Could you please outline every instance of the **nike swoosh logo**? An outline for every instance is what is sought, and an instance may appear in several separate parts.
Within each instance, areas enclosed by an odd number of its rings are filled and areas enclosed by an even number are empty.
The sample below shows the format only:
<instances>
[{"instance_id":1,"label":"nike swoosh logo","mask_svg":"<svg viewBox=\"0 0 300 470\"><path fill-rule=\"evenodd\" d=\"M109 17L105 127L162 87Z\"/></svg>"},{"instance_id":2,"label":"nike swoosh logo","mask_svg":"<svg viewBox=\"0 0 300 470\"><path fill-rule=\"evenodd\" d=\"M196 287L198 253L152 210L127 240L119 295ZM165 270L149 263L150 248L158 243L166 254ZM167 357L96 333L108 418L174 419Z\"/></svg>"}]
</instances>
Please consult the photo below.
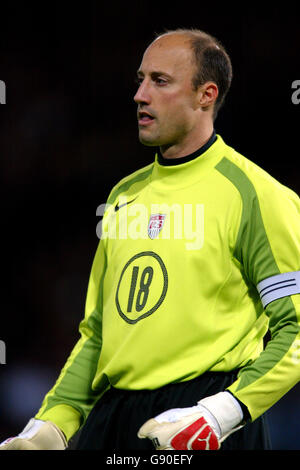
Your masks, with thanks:
<instances>
[{"instance_id":1,"label":"nike swoosh logo","mask_svg":"<svg viewBox=\"0 0 300 470\"><path fill-rule=\"evenodd\" d=\"M120 205L119 206L118 202L114 209L116 213L120 208L121 208L133 202L137 197L136 197L130 201L127 202Z\"/></svg>"}]
</instances>

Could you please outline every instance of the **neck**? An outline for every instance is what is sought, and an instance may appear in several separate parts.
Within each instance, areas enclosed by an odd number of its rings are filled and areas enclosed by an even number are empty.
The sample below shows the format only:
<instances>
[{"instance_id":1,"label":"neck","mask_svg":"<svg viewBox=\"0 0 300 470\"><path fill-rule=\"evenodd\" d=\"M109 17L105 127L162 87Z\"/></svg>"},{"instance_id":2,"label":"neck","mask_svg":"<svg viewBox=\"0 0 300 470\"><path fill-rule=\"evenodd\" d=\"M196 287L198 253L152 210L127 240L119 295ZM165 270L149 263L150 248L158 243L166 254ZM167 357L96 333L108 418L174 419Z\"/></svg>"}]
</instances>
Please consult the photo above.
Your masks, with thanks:
<instances>
[{"instance_id":1,"label":"neck","mask_svg":"<svg viewBox=\"0 0 300 470\"><path fill-rule=\"evenodd\" d=\"M213 124L212 122L206 126L202 126L198 131L193 132L193 135L189 134L188 139L179 143L168 145L164 145L160 146L160 152L162 156L166 159L170 159L181 158L187 155L191 154L201 147L207 143L211 136L214 130Z\"/></svg>"}]
</instances>

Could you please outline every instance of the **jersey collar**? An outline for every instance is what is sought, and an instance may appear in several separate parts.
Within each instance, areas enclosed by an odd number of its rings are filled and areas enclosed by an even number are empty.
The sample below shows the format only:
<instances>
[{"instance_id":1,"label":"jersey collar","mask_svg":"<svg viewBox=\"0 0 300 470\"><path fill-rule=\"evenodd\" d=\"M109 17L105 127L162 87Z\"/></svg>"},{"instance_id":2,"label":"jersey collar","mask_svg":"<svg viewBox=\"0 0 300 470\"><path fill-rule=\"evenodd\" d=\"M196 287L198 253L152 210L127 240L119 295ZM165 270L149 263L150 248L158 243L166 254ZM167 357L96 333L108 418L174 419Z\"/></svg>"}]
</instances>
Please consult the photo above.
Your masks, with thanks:
<instances>
[{"instance_id":1,"label":"jersey collar","mask_svg":"<svg viewBox=\"0 0 300 470\"><path fill-rule=\"evenodd\" d=\"M201 180L218 162L224 155L226 145L220 136L213 133L208 142L197 151L185 157L170 160L174 164L169 164L169 160L164 159L163 162L168 164L161 164L159 160L159 154L156 153L153 169L150 180L152 185L163 190L179 188L183 188L191 185Z\"/></svg>"},{"instance_id":2,"label":"jersey collar","mask_svg":"<svg viewBox=\"0 0 300 470\"><path fill-rule=\"evenodd\" d=\"M209 140L202 146L199 149L192 153L186 156L178 158L169 159L165 158L161 155L160 151L158 151L157 156L157 160L160 165L167 166L171 166L183 164L192 160L198 157L211 147L211 145L215 142L217 138L215 130L214 130Z\"/></svg>"}]
</instances>

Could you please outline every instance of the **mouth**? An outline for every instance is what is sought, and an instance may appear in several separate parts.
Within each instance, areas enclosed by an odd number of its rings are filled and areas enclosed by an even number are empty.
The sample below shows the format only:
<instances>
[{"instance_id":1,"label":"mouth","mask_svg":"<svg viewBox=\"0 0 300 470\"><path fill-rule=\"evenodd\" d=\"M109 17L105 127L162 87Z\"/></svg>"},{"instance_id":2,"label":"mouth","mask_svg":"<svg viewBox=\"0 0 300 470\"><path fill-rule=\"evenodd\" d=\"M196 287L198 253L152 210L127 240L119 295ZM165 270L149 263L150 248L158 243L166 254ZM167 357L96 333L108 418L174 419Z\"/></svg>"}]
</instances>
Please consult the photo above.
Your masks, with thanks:
<instances>
[{"instance_id":1,"label":"mouth","mask_svg":"<svg viewBox=\"0 0 300 470\"><path fill-rule=\"evenodd\" d=\"M141 126L146 126L150 124L154 121L155 118L149 112L143 111L139 111L138 114L138 124Z\"/></svg>"}]
</instances>

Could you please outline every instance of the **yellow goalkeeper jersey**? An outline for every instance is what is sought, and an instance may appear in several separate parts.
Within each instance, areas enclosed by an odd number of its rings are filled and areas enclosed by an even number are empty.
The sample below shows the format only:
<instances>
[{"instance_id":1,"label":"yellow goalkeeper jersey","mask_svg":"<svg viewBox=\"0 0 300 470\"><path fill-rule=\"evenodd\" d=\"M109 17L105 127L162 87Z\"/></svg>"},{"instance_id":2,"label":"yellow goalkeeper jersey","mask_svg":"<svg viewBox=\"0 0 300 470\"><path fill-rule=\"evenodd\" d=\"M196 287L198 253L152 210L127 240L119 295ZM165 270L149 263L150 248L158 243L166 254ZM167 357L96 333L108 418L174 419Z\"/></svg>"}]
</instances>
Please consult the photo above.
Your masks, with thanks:
<instances>
[{"instance_id":1,"label":"yellow goalkeeper jersey","mask_svg":"<svg viewBox=\"0 0 300 470\"><path fill-rule=\"evenodd\" d=\"M36 418L53 420L69 438L86 419L96 401L110 386L126 390L156 389L167 384L191 380L208 371L229 371L240 368L238 378L228 389L246 405L253 420L265 411L298 382L300 375L300 339L299 326L300 304L300 203L297 195L226 144L218 134L212 144L189 157L167 161L157 154L153 163L123 179L113 189L108 199L104 216L98 228L102 235L92 267L87 294L85 315L80 325L80 338L70 355L56 383L46 396ZM262 341L269 327L272 338L264 349Z\"/></svg>"}]
</instances>

